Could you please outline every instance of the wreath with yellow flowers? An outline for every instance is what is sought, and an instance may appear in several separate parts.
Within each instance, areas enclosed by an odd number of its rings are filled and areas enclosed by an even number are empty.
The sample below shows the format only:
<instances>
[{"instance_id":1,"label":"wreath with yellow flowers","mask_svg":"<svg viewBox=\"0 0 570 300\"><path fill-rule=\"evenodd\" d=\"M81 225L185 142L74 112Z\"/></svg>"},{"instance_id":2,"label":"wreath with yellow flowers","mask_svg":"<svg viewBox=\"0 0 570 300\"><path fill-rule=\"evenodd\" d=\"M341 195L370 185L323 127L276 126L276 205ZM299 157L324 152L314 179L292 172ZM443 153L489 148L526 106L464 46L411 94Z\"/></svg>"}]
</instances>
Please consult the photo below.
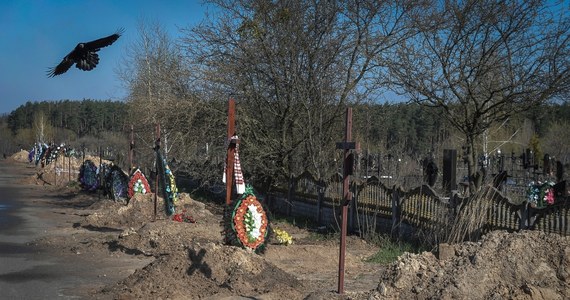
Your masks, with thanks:
<instances>
[{"instance_id":1,"label":"wreath with yellow flowers","mask_svg":"<svg viewBox=\"0 0 570 300\"><path fill-rule=\"evenodd\" d=\"M230 205L226 210L224 217L225 230L224 231L226 243L252 250L257 253L264 252L268 239L268 234L270 230L268 219L264 208L253 192L251 186L247 186L244 194Z\"/></svg>"}]
</instances>

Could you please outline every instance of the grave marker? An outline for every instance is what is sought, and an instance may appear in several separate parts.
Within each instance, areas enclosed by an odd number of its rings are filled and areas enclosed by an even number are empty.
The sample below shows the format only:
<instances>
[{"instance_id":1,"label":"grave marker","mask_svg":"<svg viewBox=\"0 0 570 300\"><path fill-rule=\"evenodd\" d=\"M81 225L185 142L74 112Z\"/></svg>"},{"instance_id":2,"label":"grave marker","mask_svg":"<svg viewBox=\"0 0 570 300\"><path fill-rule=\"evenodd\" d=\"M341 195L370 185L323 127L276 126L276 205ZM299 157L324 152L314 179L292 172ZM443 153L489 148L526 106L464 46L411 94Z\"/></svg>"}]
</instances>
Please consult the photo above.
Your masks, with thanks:
<instances>
[{"instance_id":1,"label":"grave marker","mask_svg":"<svg viewBox=\"0 0 570 300\"><path fill-rule=\"evenodd\" d=\"M157 160L155 168L156 177L155 180L155 184L154 203L154 207L153 222L156 221L157 213L157 202L158 202L157 198L159 189L158 188L158 183L160 179L159 168L157 164L162 163ZM160 124L156 124L156 132L155 149L157 152L160 151L160 143L161 145L160 136ZM166 199L163 200L166 201Z\"/></svg>"},{"instance_id":2,"label":"grave marker","mask_svg":"<svg viewBox=\"0 0 570 300\"><path fill-rule=\"evenodd\" d=\"M231 200L232 190L234 171L234 164L236 144L239 143L239 140L234 138L235 134L235 100L231 97L228 102L228 109L227 132L227 139L228 147L227 145L226 164L226 172L225 176L226 180L226 205L230 206Z\"/></svg>"},{"instance_id":3,"label":"grave marker","mask_svg":"<svg viewBox=\"0 0 570 300\"><path fill-rule=\"evenodd\" d=\"M347 228L348 206L352 199L352 195L350 191L350 176L353 172L352 171L354 164L354 156L351 152L351 150L357 149L358 145L354 142L351 141L352 137L352 110L350 107L346 109L345 134L344 141L336 143L336 148L344 150L343 171L343 196L342 209L341 232L340 243L339 260L338 283L338 294L344 294L344 278L345 260L346 242Z\"/></svg>"}]
</instances>

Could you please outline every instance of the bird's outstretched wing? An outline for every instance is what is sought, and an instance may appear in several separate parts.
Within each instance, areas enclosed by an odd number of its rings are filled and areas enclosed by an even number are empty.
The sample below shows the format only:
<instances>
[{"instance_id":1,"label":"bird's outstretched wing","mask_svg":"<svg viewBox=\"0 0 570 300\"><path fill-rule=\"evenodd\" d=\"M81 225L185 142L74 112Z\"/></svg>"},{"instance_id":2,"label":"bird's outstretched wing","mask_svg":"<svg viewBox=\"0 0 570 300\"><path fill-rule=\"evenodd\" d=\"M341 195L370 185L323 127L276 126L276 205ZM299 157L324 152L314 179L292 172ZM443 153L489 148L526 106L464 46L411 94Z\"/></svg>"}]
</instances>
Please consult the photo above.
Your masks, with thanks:
<instances>
[{"instance_id":1,"label":"bird's outstretched wing","mask_svg":"<svg viewBox=\"0 0 570 300\"><path fill-rule=\"evenodd\" d=\"M75 62L74 60L69 57L71 55L67 55L57 66L52 68L48 69L48 77L53 77L57 75L60 75L66 72Z\"/></svg>"},{"instance_id":2,"label":"bird's outstretched wing","mask_svg":"<svg viewBox=\"0 0 570 300\"><path fill-rule=\"evenodd\" d=\"M101 48L111 45L119 38L124 31L121 27L115 34L86 43L80 43L67 55L64 58L56 67L48 69L48 77L53 77L65 73L74 63L80 70L89 71L95 68L99 61L99 58L96 52Z\"/></svg>"},{"instance_id":3,"label":"bird's outstretched wing","mask_svg":"<svg viewBox=\"0 0 570 300\"><path fill-rule=\"evenodd\" d=\"M100 49L101 48L108 46L112 44L124 33L124 29L123 28L119 28L115 33L109 36L92 41L85 43L85 49L89 51L96 51Z\"/></svg>"}]
</instances>

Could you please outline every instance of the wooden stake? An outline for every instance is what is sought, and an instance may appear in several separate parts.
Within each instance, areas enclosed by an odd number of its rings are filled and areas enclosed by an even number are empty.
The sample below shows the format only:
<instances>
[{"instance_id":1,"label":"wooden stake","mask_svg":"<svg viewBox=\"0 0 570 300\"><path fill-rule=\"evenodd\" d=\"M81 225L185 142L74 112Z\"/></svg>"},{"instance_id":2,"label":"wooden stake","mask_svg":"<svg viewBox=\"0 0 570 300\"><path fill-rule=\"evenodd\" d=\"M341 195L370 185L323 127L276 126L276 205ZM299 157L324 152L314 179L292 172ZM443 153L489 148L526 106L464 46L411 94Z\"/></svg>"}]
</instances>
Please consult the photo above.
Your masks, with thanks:
<instances>
[{"instance_id":1,"label":"wooden stake","mask_svg":"<svg viewBox=\"0 0 570 300\"><path fill-rule=\"evenodd\" d=\"M232 142L232 138L235 134L235 103L234 99L230 98L228 102L228 109L227 132L227 139L228 145L226 157L226 171L225 175L226 181L226 205L230 205L231 201L233 182L234 160L236 141Z\"/></svg>"},{"instance_id":2,"label":"wooden stake","mask_svg":"<svg viewBox=\"0 0 570 300\"><path fill-rule=\"evenodd\" d=\"M68 155L68 182L71 183L71 156L68 152L69 157Z\"/></svg>"},{"instance_id":3,"label":"wooden stake","mask_svg":"<svg viewBox=\"0 0 570 300\"><path fill-rule=\"evenodd\" d=\"M132 124L130 127L130 136L129 155L129 173L131 172L134 166L133 167L134 153L134 128Z\"/></svg>"},{"instance_id":4,"label":"wooden stake","mask_svg":"<svg viewBox=\"0 0 570 300\"><path fill-rule=\"evenodd\" d=\"M58 156L55 156L54 165L54 185L57 186L57 179L58 175L57 168L57 162ZM50 154L51 156L51 151Z\"/></svg>"},{"instance_id":5,"label":"wooden stake","mask_svg":"<svg viewBox=\"0 0 570 300\"><path fill-rule=\"evenodd\" d=\"M155 171L156 175L155 184L154 203L154 207L153 222L156 221L157 215L157 198L159 190L158 190L160 177L158 164L163 162L156 161ZM156 151L160 151L160 143L161 145L160 136L160 124L156 124L156 134L155 149ZM158 155L155 156L158 158ZM166 201L166 199L163 200Z\"/></svg>"},{"instance_id":6,"label":"wooden stake","mask_svg":"<svg viewBox=\"0 0 570 300\"><path fill-rule=\"evenodd\" d=\"M102 167L102 159L103 151L102 146L100 146L98 147L99 155L99 180L98 199L102 198L101 197L101 194L102 188L105 184L104 181L105 180Z\"/></svg>"}]
</instances>

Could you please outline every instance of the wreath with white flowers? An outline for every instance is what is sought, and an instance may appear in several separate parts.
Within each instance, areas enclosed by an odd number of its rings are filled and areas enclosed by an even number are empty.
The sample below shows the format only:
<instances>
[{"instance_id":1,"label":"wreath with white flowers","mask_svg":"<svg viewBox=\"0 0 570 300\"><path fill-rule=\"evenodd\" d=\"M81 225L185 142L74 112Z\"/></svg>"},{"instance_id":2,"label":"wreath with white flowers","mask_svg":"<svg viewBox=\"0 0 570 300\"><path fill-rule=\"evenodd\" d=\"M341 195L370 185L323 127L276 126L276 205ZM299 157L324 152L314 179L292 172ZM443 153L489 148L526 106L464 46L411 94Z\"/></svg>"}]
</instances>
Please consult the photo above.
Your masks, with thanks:
<instances>
[{"instance_id":1,"label":"wreath with white flowers","mask_svg":"<svg viewBox=\"0 0 570 300\"><path fill-rule=\"evenodd\" d=\"M131 198L133 197L135 193L145 194L151 192L150 186L146 177L142 172L141 170L137 168L133 173L131 176L128 186L128 197Z\"/></svg>"},{"instance_id":2,"label":"wreath with white flowers","mask_svg":"<svg viewBox=\"0 0 570 300\"><path fill-rule=\"evenodd\" d=\"M242 197L232 203L226 210L224 219L225 227L225 235L226 243L231 244L252 250L257 253L264 252L268 239L268 234L270 229L268 219L265 210L254 194L251 187L247 186L245 192Z\"/></svg>"}]
</instances>

